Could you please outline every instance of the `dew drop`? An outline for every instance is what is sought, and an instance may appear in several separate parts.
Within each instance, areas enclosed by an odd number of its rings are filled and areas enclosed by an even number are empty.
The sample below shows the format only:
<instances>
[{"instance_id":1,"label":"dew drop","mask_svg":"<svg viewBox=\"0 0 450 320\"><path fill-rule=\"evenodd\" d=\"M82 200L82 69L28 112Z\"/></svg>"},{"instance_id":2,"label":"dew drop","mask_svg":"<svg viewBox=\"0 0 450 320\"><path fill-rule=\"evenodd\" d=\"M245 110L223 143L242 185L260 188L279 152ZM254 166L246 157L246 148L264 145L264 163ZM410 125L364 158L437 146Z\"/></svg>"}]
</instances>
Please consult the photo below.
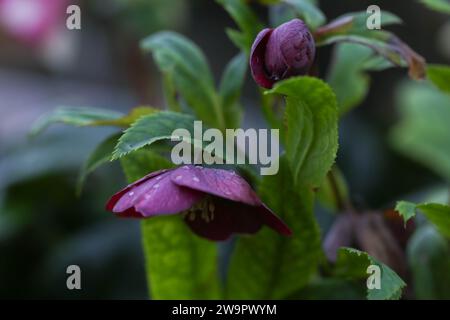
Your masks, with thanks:
<instances>
[{"instance_id":1,"label":"dew drop","mask_svg":"<svg viewBox=\"0 0 450 320\"><path fill-rule=\"evenodd\" d=\"M128 194L131 198L134 194L134 192L129 192Z\"/></svg>"},{"instance_id":2,"label":"dew drop","mask_svg":"<svg viewBox=\"0 0 450 320\"><path fill-rule=\"evenodd\" d=\"M196 182L199 182L200 181L199 178L195 177L193 177L192 180Z\"/></svg>"},{"instance_id":3,"label":"dew drop","mask_svg":"<svg viewBox=\"0 0 450 320\"><path fill-rule=\"evenodd\" d=\"M181 180L182 178L181 174L180 176L179 174L178 177L177 175L175 179L177 180Z\"/></svg>"}]
</instances>

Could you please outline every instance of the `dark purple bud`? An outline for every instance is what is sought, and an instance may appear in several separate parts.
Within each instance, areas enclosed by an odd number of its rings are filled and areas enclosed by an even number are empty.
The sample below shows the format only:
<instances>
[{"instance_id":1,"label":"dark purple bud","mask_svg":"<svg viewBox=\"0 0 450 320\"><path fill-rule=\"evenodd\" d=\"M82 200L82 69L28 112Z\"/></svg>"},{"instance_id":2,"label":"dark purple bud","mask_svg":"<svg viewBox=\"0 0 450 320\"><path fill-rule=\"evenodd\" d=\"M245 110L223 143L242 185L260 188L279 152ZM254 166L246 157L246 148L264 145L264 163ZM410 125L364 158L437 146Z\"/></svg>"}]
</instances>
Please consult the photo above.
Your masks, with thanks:
<instances>
[{"instance_id":1,"label":"dark purple bud","mask_svg":"<svg viewBox=\"0 0 450 320\"><path fill-rule=\"evenodd\" d=\"M315 45L313 37L304 22L299 19L294 19L281 25L274 29L265 29L260 32L256 38L252 46L250 60L250 64L253 78L260 86L271 89L275 82L291 77L303 75L308 73L314 61L315 55Z\"/></svg>"}]
</instances>

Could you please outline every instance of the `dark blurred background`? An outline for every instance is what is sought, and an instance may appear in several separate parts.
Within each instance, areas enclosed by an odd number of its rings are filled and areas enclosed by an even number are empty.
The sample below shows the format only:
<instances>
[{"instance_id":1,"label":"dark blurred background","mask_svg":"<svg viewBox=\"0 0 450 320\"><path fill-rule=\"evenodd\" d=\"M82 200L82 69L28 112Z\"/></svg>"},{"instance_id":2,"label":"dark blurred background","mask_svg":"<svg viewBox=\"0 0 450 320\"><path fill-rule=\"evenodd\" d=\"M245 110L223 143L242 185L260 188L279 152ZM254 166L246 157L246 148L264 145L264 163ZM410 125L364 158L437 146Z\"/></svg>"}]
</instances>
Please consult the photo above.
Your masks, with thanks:
<instances>
[{"instance_id":1,"label":"dark blurred background","mask_svg":"<svg viewBox=\"0 0 450 320\"><path fill-rule=\"evenodd\" d=\"M90 176L81 196L76 196L75 185L79 168L94 146L111 133L111 129L73 128L54 126L38 137L30 140L27 134L33 122L41 115L61 105L102 107L126 112L133 107L144 104L160 107L164 105L158 72L150 57L141 55L138 46L139 39L157 30L173 29L189 37L203 49L217 78L237 50L227 38L224 29L235 25L225 11L212 0L107 0L72 1L58 0L0 0L0 291L0 298L147 298L138 222L117 219L102 209L109 196L126 182L117 163L111 163ZM406 195L419 192L440 183L440 179L424 167L394 152L387 141L387 131L397 121L396 102L396 88L408 76L405 69L392 69L373 74L370 93L362 105L345 116L341 123L338 163L348 180L351 192L357 203L375 209L392 207L396 200ZM365 11L369 5L375 4L400 16L405 24L390 28L430 62L450 64L450 23L445 16L428 10L414 0L391 1L321 0L321 6L329 20L342 14L353 11ZM246 110L244 126L264 126L257 99L257 88L248 75L243 101ZM71 264L80 265L82 272L82 291L69 291L66 287L66 267ZM65 27L67 4L79 4L82 12L82 29L69 31ZM48 23L39 34L28 34L23 30L18 31L14 21L33 21L40 13ZM320 73L325 76L333 48L324 48L319 51ZM266 7L254 5L262 20L267 21ZM41 1L45 7L55 6L60 9L40 11L34 6ZM26 5L11 5L23 1ZM51 19L44 15L54 14Z\"/></svg>"}]
</instances>

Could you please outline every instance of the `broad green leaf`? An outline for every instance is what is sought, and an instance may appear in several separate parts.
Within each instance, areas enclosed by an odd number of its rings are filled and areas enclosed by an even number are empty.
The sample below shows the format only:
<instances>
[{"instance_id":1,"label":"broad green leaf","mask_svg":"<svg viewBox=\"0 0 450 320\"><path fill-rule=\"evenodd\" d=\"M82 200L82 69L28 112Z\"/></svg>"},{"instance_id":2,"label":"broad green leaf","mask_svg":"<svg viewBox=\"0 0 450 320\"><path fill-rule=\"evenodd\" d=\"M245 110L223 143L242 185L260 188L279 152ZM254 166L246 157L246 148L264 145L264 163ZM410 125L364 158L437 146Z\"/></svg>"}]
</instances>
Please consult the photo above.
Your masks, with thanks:
<instances>
[{"instance_id":1,"label":"broad green leaf","mask_svg":"<svg viewBox=\"0 0 450 320\"><path fill-rule=\"evenodd\" d=\"M31 136L39 134L52 124L59 123L76 126L93 126L97 125L98 121L117 120L124 116L122 113L110 110L86 107L60 107L36 120L30 132Z\"/></svg>"},{"instance_id":2,"label":"broad green leaf","mask_svg":"<svg viewBox=\"0 0 450 320\"><path fill-rule=\"evenodd\" d=\"M450 14L450 1L448 0L419 0L423 3L428 7L432 9L443 13Z\"/></svg>"},{"instance_id":3,"label":"broad green leaf","mask_svg":"<svg viewBox=\"0 0 450 320\"><path fill-rule=\"evenodd\" d=\"M335 268L336 275L348 279L366 279L371 275L367 273L367 268L371 265L375 265L379 267L381 271L381 289L367 289L367 299L372 300L395 300L401 298L403 288L407 285L404 282L394 271L384 264L379 262L375 259L364 252L355 249L347 248L341 248L338 253L338 257Z\"/></svg>"},{"instance_id":4,"label":"broad green leaf","mask_svg":"<svg viewBox=\"0 0 450 320\"><path fill-rule=\"evenodd\" d=\"M288 297L306 285L310 280L317 270L318 263L322 255L320 240L320 233L313 214L313 190L299 190L294 184L287 160L283 157L280 162L280 170L277 175L263 177L260 187L260 191L263 201L293 230L293 235L289 237L282 236L270 229L265 228L255 235L250 237L240 237L238 241L230 263L227 284L227 298L234 299L280 299ZM275 191L273 186L277 186Z\"/></svg>"},{"instance_id":5,"label":"broad green leaf","mask_svg":"<svg viewBox=\"0 0 450 320\"><path fill-rule=\"evenodd\" d=\"M77 193L80 194L85 181L88 175L94 171L100 166L109 162L115 147L120 136L119 134L114 134L108 138L98 145L85 162L82 167L79 174L77 184Z\"/></svg>"},{"instance_id":6,"label":"broad green leaf","mask_svg":"<svg viewBox=\"0 0 450 320\"><path fill-rule=\"evenodd\" d=\"M189 115L167 111L163 111L158 113L142 117L129 128L125 130L123 135L121 136L113 154L112 159L117 159L131 152L161 140L170 140L173 138L178 138L173 135L173 131L180 128L186 129L193 134L193 129L195 118Z\"/></svg>"},{"instance_id":7,"label":"broad green leaf","mask_svg":"<svg viewBox=\"0 0 450 320\"><path fill-rule=\"evenodd\" d=\"M197 237L186 225L179 215L156 217L142 220L142 237L146 266L146 272L149 285L151 298L156 299L218 299L220 295L217 266L217 248L214 243ZM168 168L172 166L168 160L148 150L141 150L120 159L122 166L130 183L153 171L164 168Z\"/></svg>"},{"instance_id":8,"label":"broad green leaf","mask_svg":"<svg viewBox=\"0 0 450 320\"><path fill-rule=\"evenodd\" d=\"M346 113L361 103L368 93L370 82L370 78L366 71L375 70L379 70L393 65L385 60L375 56L372 49L356 44L344 43L336 46L332 64L328 76L328 82L336 94L339 107L339 112L341 115Z\"/></svg>"},{"instance_id":9,"label":"broad green leaf","mask_svg":"<svg viewBox=\"0 0 450 320\"><path fill-rule=\"evenodd\" d=\"M423 164L435 172L448 181L450 181L450 145L447 138L450 137L450 97L434 88L423 84L409 83L399 89L398 107L400 114L400 122L394 128L391 135L391 140L394 148L402 153Z\"/></svg>"},{"instance_id":10,"label":"broad green leaf","mask_svg":"<svg viewBox=\"0 0 450 320\"><path fill-rule=\"evenodd\" d=\"M344 15L336 19L328 24L317 29L314 34L317 46L319 46L342 42L348 42L363 45L369 47L377 54L397 66L408 66L411 78L416 79L424 79L426 64L424 58L412 50L411 48L395 35L385 30L371 30L366 27L367 14L357 12ZM388 12L382 12L381 19L382 26L398 23L402 21L398 17Z\"/></svg>"},{"instance_id":11,"label":"broad green leaf","mask_svg":"<svg viewBox=\"0 0 450 320\"><path fill-rule=\"evenodd\" d=\"M59 123L76 126L111 126L126 127L130 125L141 116L156 112L158 110L150 107L139 107L132 109L128 115L123 114L112 110L86 107L60 107L38 119L31 129L30 134L35 135L39 134L49 126L53 124Z\"/></svg>"},{"instance_id":12,"label":"broad green leaf","mask_svg":"<svg viewBox=\"0 0 450 320\"><path fill-rule=\"evenodd\" d=\"M430 81L438 88L442 91L448 93L450 93L450 66L442 65L428 65L427 70L427 76Z\"/></svg>"},{"instance_id":13,"label":"broad green leaf","mask_svg":"<svg viewBox=\"0 0 450 320\"><path fill-rule=\"evenodd\" d=\"M162 73L172 81L177 91L186 102L189 107L193 109L198 118L204 121L209 125L220 129L224 129L225 123L223 112L221 108L219 98L216 93L212 75L204 55L200 49L188 39L181 35L173 32L160 32L146 38L141 41L141 48L146 52L152 52L154 58Z\"/></svg>"},{"instance_id":14,"label":"broad green leaf","mask_svg":"<svg viewBox=\"0 0 450 320\"><path fill-rule=\"evenodd\" d=\"M263 28L263 26L255 14L246 2L245 0L216 0L219 4L223 6L224 8L234 20L240 29L240 32L235 30L228 29L227 33L236 46L237 46L248 55L253 42L256 36Z\"/></svg>"},{"instance_id":15,"label":"broad green leaf","mask_svg":"<svg viewBox=\"0 0 450 320\"><path fill-rule=\"evenodd\" d=\"M286 148L287 156L290 162L295 183L310 188L320 187L327 173L334 162L338 147L338 138L337 123L338 119L336 98L330 87L322 81L316 78L304 77L296 77L278 83L267 93L278 93L286 96L285 122L286 126Z\"/></svg>"},{"instance_id":16,"label":"broad green leaf","mask_svg":"<svg viewBox=\"0 0 450 320\"><path fill-rule=\"evenodd\" d=\"M230 61L225 70L222 77L219 90L222 101L222 106L224 113L226 125L226 128L235 128L239 126L241 115L241 110L239 104L239 100L247 69L247 58L244 53L240 53Z\"/></svg>"},{"instance_id":17,"label":"broad green leaf","mask_svg":"<svg viewBox=\"0 0 450 320\"><path fill-rule=\"evenodd\" d=\"M417 209L419 209L437 228L444 236L450 238L450 207L446 205L434 203L425 203L417 205Z\"/></svg>"},{"instance_id":18,"label":"broad green leaf","mask_svg":"<svg viewBox=\"0 0 450 320\"><path fill-rule=\"evenodd\" d=\"M326 18L322 11L318 7L313 1L309 0L282 0L281 2L291 7L297 15L300 18L306 23L311 30L315 30L318 27L322 25L326 22Z\"/></svg>"},{"instance_id":19,"label":"broad green leaf","mask_svg":"<svg viewBox=\"0 0 450 320\"><path fill-rule=\"evenodd\" d=\"M428 203L416 204L409 202L401 201L397 203L396 209L404 219L406 224L406 222L413 217L414 217L417 209L421 211L425 215L429 221L433 223L442 234L447 237L450 237L450 206L442 204L434 203Z\"/></svg>"},{"instance_id":20,"label":"broad green leaf","mask_svg":"<svg viewBox=\"0 0 450 320\"><path fill-rule=\"evenodd\" d=\"M450 249L447 240L440 235L431 225L425 225L416 230L408 244L407 250L408 260L412 275L414 292L417 299L450 299L450 267Z\"/></svg>"}]
</instances>

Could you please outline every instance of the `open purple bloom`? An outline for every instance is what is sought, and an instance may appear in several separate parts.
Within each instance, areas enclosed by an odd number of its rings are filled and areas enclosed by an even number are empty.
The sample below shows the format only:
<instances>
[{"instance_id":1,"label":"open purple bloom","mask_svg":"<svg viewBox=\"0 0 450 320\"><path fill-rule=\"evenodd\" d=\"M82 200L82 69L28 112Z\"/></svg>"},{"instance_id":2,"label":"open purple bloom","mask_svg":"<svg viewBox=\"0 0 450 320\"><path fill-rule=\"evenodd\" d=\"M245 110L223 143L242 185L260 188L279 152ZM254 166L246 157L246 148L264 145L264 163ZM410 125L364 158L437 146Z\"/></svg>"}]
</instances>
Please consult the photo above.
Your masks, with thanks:
<instances>
[{"instance_id":1,"label":"open purple bloom","mask_svg":"<svg viewBox=\"0 0 450 320\"><path fill-rule=\"evenodd\" d=\"M270 209L266 207L244 179L232 171L206 168L195 166L184 166L173 169L156 171L133 183L111 197L105 208L121 216L144 218L162 215L182 214L187 225L197 234L208 239L217 241L226 240L233 233L253 234L260 230L262 226L266 225L283 235L290 235L291 231Z\"/></svg>"},{"instance_id":2,"label":"open purple bloom","mask_svg":"<svg viewBox=\"0 0 450 320\"><path fill-rule=\"evenodd\" d=\"M304 75L308 73L314 61L315 55L315 42L310 32L304 22L299 19L294 19L281 25L274 29L265 28L257 36L251 48L250 65L254 80L261 86L265 88L272 88L275 82L295 76Z\"/></svg>"}]
</instances>

